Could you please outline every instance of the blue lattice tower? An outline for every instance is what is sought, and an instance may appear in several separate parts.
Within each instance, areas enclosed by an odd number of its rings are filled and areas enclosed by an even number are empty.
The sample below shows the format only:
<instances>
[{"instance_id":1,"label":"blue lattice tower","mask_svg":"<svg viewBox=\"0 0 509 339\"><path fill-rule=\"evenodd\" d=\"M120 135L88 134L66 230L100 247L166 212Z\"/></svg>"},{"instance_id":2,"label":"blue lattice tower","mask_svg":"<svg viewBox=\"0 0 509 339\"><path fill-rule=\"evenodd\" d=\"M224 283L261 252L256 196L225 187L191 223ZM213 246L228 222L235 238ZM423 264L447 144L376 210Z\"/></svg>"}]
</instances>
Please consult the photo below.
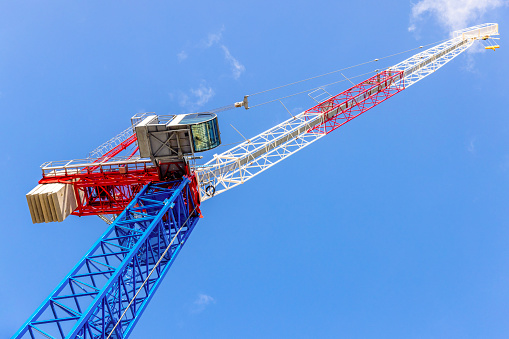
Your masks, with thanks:
<instances>
[{"instance_id":1,"label":"blue lattice tower","mask_svg":"<svg viewBox=\"0 0 509 339\"><path fill-rule=\"evenodd\" d=\"M16 334L14 338L127 338L199 219L200 213L189 184L190 180L185 177L181 180L146 185L90 250L51 294Z\"/></svg>"}]
</instances>

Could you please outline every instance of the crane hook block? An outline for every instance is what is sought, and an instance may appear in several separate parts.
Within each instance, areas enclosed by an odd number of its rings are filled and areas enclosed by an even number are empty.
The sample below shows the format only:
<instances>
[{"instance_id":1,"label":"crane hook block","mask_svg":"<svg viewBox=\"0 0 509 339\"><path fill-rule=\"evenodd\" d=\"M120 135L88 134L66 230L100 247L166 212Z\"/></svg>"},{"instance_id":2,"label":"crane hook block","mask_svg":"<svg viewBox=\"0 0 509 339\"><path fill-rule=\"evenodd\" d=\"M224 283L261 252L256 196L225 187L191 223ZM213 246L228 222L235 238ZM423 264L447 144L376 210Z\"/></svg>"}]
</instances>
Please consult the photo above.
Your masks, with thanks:
<instances>
[{"instance_id":1,"label":"crane hook block","mask_svg":"<svg viewBox=\"0 0 509 339\"><path fill-rule=\"evenodd\" d=\"M248 104L248 95L244 96L244 98L242 102L237 102L233 105L236 107L244 107L246 110L249 109Z\"/></svg>"}]
</instances>

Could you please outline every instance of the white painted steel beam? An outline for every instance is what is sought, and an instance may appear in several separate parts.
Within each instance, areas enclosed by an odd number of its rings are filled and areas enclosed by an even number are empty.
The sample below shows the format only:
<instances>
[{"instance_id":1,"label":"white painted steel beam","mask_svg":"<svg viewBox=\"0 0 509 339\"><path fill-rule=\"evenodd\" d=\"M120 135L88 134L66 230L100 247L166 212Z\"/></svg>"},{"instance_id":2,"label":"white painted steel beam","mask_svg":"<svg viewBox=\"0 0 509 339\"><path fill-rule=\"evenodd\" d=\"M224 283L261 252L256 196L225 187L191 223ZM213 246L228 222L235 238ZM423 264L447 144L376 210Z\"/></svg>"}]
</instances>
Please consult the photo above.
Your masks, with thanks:
<instances>
[{"instance_id":1,"label":"white painted steel beam","mask_svg":"<svg viewBox=\"0 0 509 339\"><path fill-rule=\"evenodd\" d=\"M296 152L314 142L327 134L311 133L307 132L313 127L323 123L324 114L311 114L303 112L294 117L218 155L204 165L195 168L199 178L200 192L203 201L245 182ZM417 54L388 69L394 71L403 71L403 80L405 88L410 86L421 80L437 70L470 47L475 41L498 34L498 24L484 24L453 32L453 37L445 42ZM327 114L326 121L340 113L344 109L343 105ZM399 81L391 86L401 85Z\"/></svg>"}]
</instances>

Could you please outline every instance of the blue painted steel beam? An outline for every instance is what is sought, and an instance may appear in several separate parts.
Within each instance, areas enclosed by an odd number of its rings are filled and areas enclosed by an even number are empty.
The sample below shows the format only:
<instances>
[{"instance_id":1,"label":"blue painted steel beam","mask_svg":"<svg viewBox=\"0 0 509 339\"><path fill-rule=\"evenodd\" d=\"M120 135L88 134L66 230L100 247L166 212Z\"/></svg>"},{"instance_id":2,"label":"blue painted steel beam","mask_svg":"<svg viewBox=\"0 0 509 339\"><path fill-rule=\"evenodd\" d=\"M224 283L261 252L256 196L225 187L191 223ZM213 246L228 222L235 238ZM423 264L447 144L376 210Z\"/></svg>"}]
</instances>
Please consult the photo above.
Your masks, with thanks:
<instances>
[{"instance_id":1,"label":"blue painted steel beam","mask_svg":"<svg viewBox=\"0 0 509 339\"><path fill-rule=\"evenodd\" d=\"M88 252L15 335L13 338L48 338L53 339L76 338L88 339L109 338L127 338L169 269L199 219L198 207L193 200L188 178L182 180L146 185Z\"/></svg>"}]
</instances>

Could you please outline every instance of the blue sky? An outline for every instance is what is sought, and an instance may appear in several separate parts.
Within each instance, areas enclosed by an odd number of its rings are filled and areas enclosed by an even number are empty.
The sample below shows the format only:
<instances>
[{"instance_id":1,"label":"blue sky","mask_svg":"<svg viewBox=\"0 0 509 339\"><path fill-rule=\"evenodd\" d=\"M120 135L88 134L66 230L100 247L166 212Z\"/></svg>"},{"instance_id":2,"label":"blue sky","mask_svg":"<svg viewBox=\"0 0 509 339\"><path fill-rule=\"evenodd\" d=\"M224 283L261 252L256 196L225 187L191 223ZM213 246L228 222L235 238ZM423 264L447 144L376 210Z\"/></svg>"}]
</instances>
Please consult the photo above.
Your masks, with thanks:
<instances>
[{"instance_id":1,"label":"blue sky","mask_svg":"<svg viewBox=\"0 0 509 339\"><path fill-rule=\"evenodd\" d=\"M0 273L0 337L9 337L18 329L102 233L107 225L96 217L70 217L62 223L32 225L24 195L39 181L43 161L79 158L129 125L132 114L151 110L159 114L185 113L216 108L241 100L244 95L382 57L447 38L452 28L498 21L502 38L498 52L477 50L462 55L431 76L399 94L249 182L202 204L203 217L134 331L131 338L489 338L505 338L509 329L509 157L507 101L508 60L504 38L509 26L509 8L504 1L421 0L404 2L387 0L346 2L312 1L239 3L234 1L141 4L132 0L119 5L100 2L26 1L0 3L0 97L3 187L0 193ZM281 105L273 104L246 111L241 108L219 114L223 144L241 141L231 124L249 138L290 116ZM344 72L349 77L395 64L411 54L405 54ZM313 105L309 97L284 101L291 111L297 112ZM301 87L251 98L254 104L295 91ZM312 83L310 87L340 79L337 75Z\"/></svg>"}]
</instances>

